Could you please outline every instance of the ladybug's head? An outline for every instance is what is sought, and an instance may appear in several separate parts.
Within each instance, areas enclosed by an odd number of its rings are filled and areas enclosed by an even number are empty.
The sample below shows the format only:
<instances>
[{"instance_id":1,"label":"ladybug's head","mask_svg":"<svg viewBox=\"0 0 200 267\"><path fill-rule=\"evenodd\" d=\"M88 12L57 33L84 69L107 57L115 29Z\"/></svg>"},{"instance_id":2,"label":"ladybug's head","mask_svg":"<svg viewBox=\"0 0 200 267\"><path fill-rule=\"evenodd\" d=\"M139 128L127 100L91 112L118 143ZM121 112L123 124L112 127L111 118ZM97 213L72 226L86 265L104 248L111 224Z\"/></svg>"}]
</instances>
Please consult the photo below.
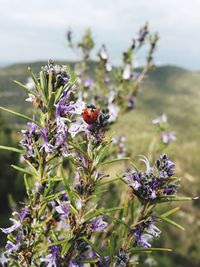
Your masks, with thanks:
<instances>
[{"instance_id":1,"label":"ladybug's head","mask_svg":"<svg viewBox=\"0 0 200 267\"><path fill-rule=\"evenodd\" d=\"M96 109L95 105L91 104L90 104L86 106L88 107L87 108L94 110Z\"/></svg>"}]
</instances>

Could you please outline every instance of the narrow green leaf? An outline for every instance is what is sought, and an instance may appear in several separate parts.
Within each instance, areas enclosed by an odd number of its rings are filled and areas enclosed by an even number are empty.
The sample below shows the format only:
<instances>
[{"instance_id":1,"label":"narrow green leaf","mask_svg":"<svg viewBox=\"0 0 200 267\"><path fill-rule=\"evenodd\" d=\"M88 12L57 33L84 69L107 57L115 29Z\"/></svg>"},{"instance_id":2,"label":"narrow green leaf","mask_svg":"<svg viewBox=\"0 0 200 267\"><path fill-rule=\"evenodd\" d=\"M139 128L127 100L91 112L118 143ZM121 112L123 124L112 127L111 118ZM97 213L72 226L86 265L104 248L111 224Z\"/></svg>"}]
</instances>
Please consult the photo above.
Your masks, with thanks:
<instances>
[{"instance_id":1,"label":"narrow green leaf","mask_svg":"<svg viewBox=\"0 0 200 267\"><path fill-rule=\"evenodd\" d=\"M106 185L114 182L117 181L121 180L121 177L117 178L116 178L103 183L99 183L96 185L97 187Z\"/></svg>"},{"instance_id":2,"label":"narrow green leaf","mask_svg":"<svg viewBox=\"0 0 200 267\"><path fill-rule=\"evenodd\" d=\"M178 196L161 196L163 197L159 197L159 199L157 199L153 202L156 203L164 203L168 202L183 201L190 201L194 198L181 196L180 197Z\"/></svg>"},{"instance_id":3,"label":"narrow green leaf","mask_svg":"<svg viewBox=\"0 0 200 267\"><path fill-rule=\"evenodd\" d=\"M0 150L6 150L14 152L21 154L22 154L26 153L24 151L13 147L1 146L0 145Z\"/></svg>"},{"instance_id":4,"label":"narrow green leaf","mask_svg":"<svg viewBox=\"0 0 200 267\"><path fill-rule=\"evenodd\" d=\"M31 77L37 86L38 86L38 81L35 76L31 68L29 67L28 66L28 70L31 76Z\"/></svg>"},{"instance_id":5,"label":"narrow green leaf","mask_svg":"<svg viewBox=\"0 0 200 267\"><path fill-rule=\"evenodd\" d=\"M76 149L87 158L88 158L88 157L87 153L83 151L79 144L74 144L73 142L69 142L70 145L72 146Z\"/></svg>"},{"instance_id":6,"label":"narrow green leaf","mask_svg":"<svg viewBox=\"0 0 200 267\"><path fill-rule=\"evenodd\" d=\"M26 170L25 169L15 165L11 165L11 167L15 168L14 169L27 174L32 175L32 173L30 171Z\"/></svg>"},{"instance_id":7,"label":"narrow green leaf","mask_svg":"<svg viewBox=\"0 0 200 267\"><path fill-rule=\"evenodd\" d=\"M84 260L80 260L77 262L82 263L95 263L99 260L97 259L86 259Z\"/></svg>"},{"instance_id":8,"label":"narrow green leaf","mask_svg":"<svg viewBox=\"0 0 200 267\"><path fill-rule=\"evenodd\" d=\"M135 253L140 252L145 252L160 251L164 251L171 252L172 250L173 249L165 248L131 248L127 251L131 253L132 252L137 252Z\"/></svg>"},{"instance_id":9,"label":"narrow green leaf","mask_svg":"<svg viewBox=\"0 0 200 267\"><path fill-rule=\"evenodd\" d=\"M131 158L127 157L125 157L123 158L115 159L108 161L97 164L97 167L105 165L114 163L125 160L129 160Z\"/></svg>"},{"instance_id":10,"label":"narrow green leaf","mask_svg":"<svg viewBox=\"0 0 200 267\"><path fill-rule=\"evenodd\" d=\"M28 182L26 174L24 174L24 183L26 188L26 192L30 200L31 194L31 190L29 185Z\"/></svg>"},{"instance_id":11,"label":"narrow green leaf","mask_svg":"<svg viewBox=\"0 0 200 267\"><path fill-rule=\"evenodd\" d=\"M62 255L66 254L70 248L71 246L72 241L71 243L71 241L67 241L62 247L61 254Z\"/></svg>"},{"instance_id":12,"label":"narrow green leaf","mask_svg":"<svg viewBox=\"0 0 200 267\"><path fill-rule=\"evenodd\" d=\"M117 223L124 225L126 228L130 230L130 226L125 222L122 220L118 218L116 218L107 214L103 215L108 218L114 222Z\"/></svg>"},{"instance_id":13,"label":"narrow green leaf","mask_svg":"<svg viewBox=\"0 0 200 267\"><path fill-rule=\"evenodd\" d=\"M175 207L177 208L174 208L160 215L160 216L164 217L168 217L170 215L175 213L180 210L180 207Z\"/></svg>"},{"instance_id":14,"label":"narrow green leaf","mask_svg":"<svg viewBox=\"0 0 200 267\"><path fill-rule=\"evenodd\" d=\"M27 91L29 91L27 92L37 97L37 95L34 91L30 89L25 85L21 83L18 81L14 80L13 82L18 85L22 88L26 90Z\"/></svg>"},{"instance_id":15,"label":"narrow green leaf","mask_svg":"<svg viewBox=\"0 0 200 267\"><path fill-rule=\"evenodd\" d=\"M162 216L157 216L157 218L158 218L165 222L174 226L179 229L184 230L184 228L182 226L170 219Z\"/></svg>"},{"instance_id":16,"label":"narrow green leaf","mask_svg":"<svg viewBox=\"0 0 200 267\"><path fill-rule=\"evenodd\" d=\"M44 95L45 99L48 99L48 90L46 78L43 70L41 70L40 73L40 82L42 94Z\"/></svg>"},{"instance_id":17,"label":"narrow green leaf","mask_svg":"<svg viewBox=\"0 0 200 267\"><path fill-rule=\"evenodd\" d=\"M40 124L29 117L20 113L16 112L0 106L0 109L16 116L26 120L29 121L31 121L38 125L40 125Z\"/></svg>"}]
</instances>

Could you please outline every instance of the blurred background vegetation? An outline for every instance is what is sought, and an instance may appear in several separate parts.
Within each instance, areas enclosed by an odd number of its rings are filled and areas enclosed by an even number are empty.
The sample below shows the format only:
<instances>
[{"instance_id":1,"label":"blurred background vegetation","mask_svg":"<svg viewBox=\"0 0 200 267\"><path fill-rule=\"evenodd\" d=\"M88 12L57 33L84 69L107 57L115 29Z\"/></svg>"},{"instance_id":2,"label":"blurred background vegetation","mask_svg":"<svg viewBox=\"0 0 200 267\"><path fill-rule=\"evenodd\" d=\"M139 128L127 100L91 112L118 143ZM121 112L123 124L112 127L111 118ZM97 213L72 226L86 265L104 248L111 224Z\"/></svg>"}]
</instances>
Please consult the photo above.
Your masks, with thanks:
<instances>
[{"instance_id":1,"label":"blurred background vegetation","mask_svg":"<svg viewBox=\"0 0 200 267\"><path fill-rule=\"evenodd\" d=\"M126 144L128 151L133 161L138 161L138 155L143 154L153 158L158 154L156 143L159 139L159 135L152 123L152 119L163 113L167 113L169 117L169 121L172 130L176 131L177 141L171 144L165 150L173 159L176 163L177 176L182 177L180 192L188 196L195 196L200 195L200 122L200 92L199 88L200 80L200 73L173 66L161 66L149 73L147 79L142 86L142 90L137 99L136 105L136 109L128 113L120 115L117 123L110 127L110 135L122 135L126 137ZM176 218L183 226L186 231L179 231L175 228L165 226L162 237L157 241L160 246L169 247L175 250L170 254L155 254L159 267L186 267L191 266L195 267L200 266L200 200L194 202L181 204L181 212ZM7 226L9 215L21 199L22 202L25 195L23 180L21 175L9 166L13 164L17 165L20 159L15 153L4 151L0 151L0 198L1 226ZM26 97L25 92L14 84L12 80L17 80L26 84L28 77L27 66L30 66L36 74L42 65L46 65L46 62L34 62L36 63L17 64L2 68L0 68L0 105L31 116L31 106L24 101ZM17 146L21 137L20 132L23 127L23 121L7 114L0 113L0 144L12 146ZM4 237L1 233L0 238L0 246L5 243ZM74 65L69 62L57 62L63 64ZM90 62L92 66L96 62Z\"/></svg>"}]
</instances>

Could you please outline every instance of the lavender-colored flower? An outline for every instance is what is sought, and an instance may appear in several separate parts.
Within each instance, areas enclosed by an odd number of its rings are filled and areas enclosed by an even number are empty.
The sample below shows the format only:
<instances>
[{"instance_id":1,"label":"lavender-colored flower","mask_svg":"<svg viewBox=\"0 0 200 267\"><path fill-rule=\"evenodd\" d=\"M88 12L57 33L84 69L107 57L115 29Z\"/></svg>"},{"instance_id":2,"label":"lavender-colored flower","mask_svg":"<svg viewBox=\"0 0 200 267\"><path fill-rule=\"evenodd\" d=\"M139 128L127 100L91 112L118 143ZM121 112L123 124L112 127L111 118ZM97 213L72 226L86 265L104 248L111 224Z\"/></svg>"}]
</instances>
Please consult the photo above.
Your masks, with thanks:
<instances>
[{"instance_id":1,"label":"lavender-colored flower","mask_svg":"<svg viewBox=\"0 0 200 267\"><path fill-rule=\"evenodd\" d=\"M135 242L133 246L136 247L140 247L147 248L151 247L150 241L151 242L153 238L154 237L159 237L161 231L152 223L158 220L156 219L158 218L152 217L146 221L137 226L135 230L134 231Z\"/></svg>"},{"instance_id":2,"label":"lavender-colored flower","mask_svg":"<svg viewBox=\"0 0 200 267\"><path fill-rule=\"evenodd\" d=\"M84 79L83 82L83 86L86 88L91 88L94 82L92 78L90 77L88 77Z\"/></svg>"},{"instance_id":3,"label":"lavender-colored flower","mask_svg":"<svg viewBox=\"0 0 200 267\"><path fill-rule=\"evenodd\" d=\"M27 209L28 208L24 208L20 211L22 212L15 212L15 213L19 218L21 223L22 222L23 222L26 216L29 212Z\"/></svg>"},{"instance_id":4,"label":"lavender-colored flower","mask_svg":"<svg viewBox=\"0 0 200 267\"><path fill-rule=\"evenodd\" d=\"M20 247L20 243L18 242L15 244L9 240L8 240L5 247L5 254L9 254L8 255L11 253L18 251Z\"/></svg>"},{"instance_id":5,"label":"lavender-colored flower","mask_svg":"<svg viewBox=\"0 0 200 267\"><path fill-rule=\"evenodd\" d=\"M177 186L173 184L170 184L168 185L164 188L163 193L167 195L172 195L176 193L177 191Z\"/></svg>"},{"instance_id":6,"label":"lavender-colored flower","mask_svg":"<svg viewBox=\"0 0 200 267\"><path fill-rule=\"evenodd\" d=\"M110 114L109 121L108 119L109 123L115 122L117 120L119 112L120 112L120 108L115 104L114 103L110 103L108 106L109 116Z\"/></svg>"},{"instance_id":7,"label":"lavender-colored flower","mask_svg":"<svg viewBox=\"0 0 200 267\"><path fill-rule=\"evenodd\" d=\"M70 78L67 73L67 69L66 66L61 66L57 65L51 60L49 60L48 65L46 65L43 69L46 73L48 76L51 72L52 76L52 80L55 84L58 89L61 86L66 86L64 85L68 84Z\"/></svg>"},{"instance_id":8,"label":"lavender-colored flower","mask_svg":"<svg viewBox=\"0 0 200 267\"><path fill-rule=\"evenodd\" d=\"M162 141L164 144L168 144L174 141L176 141L176 136L174 132L163 132L162 135Z\"/></svg>"},{"instance_id":9,"label":"lavender-colored flower","mask_svg":"<svg viewBox=\"0 0 200 267\"><path fill-rule=\"evenodd\" d=\"M174 168L175 164L164 154L160 159L156 161L156 167L157 171L154 172L154 169L150 165L147 159L143 159L147 167L145 172L133 171L128 172L124 174L124 180L132 190L134 195L136 195L141 202L155 201L159 196L163 194L168 195L175 193L177 186L171 182L170 177L175 173Z\"/></svg>"},{"instance_id":10,"label":"lavender-colored flower","mask_svg":"<svg viewBox=\"0 0 200 267\"><path fill-rule=\"evenodd\" d=\"M167 115L166 114L162 114L162 115L152 120L152 123L155 124L166 124L168 120Z\"/></svg>"},{"instance_id":11,"label":"lavender-colored flower","mask_svg":"<svg viewBox=\"0 0 200 267\"><path fill-rule=\"evenodd\" d=\"M0 258L0 262L2 267L6 267L7 261L6 256L5 258L5 253L2 253Z\"/></svg>"},{"instance_id":12,"label":"lavender-colored flower","mask_svg":"<svg viewBox=\"0 0 200 267\"><path fill-rule=\"evenodd\" d=\"M40 150L44 149L46 153L52 153L54 151L54 147L53 145L49 143L48 138L48 132L46 127L44 127L40 132L41 135L44 141L43 145L41 146Z\"/></svg>"},{"instance_id":13,"label":"lavender-colored flower","mask_svg":"<svg viewBox=\"0 0 200 267\"><path fill-rule=\"evenodd\" d=\"M175 174L175 169L174 171L175 163L170 160L169 159L166 155L162 155L159 160L156 161L156 166L159 171L160 171L161 177L162 178L166 178L171 176Z\"/></svg>"},{"instance_id":14,"label":"lavender-colored flower","mask_svg":"<svg viewBox=\"0 0 200 267\"><path fill-rule=\"evenodd\" d=\"M6 234L9 234L18 229L21 227L21 223L18 221L14 219L10 218L10 222L11 220L14 224L10 227L6 228L0 228L1 231Z\"/></svg>"},{"instance_id":15,"label":"lavender-colored flower","mask_svg":"<svg viewBox=\"0 0 200 267\"><path fill-rule=\"evenodd\" d=\"M59 247L57 246L52 246L50 249L51 253L46 256L45 258L41 258L40 260L41 262L45 262L47 264L46 267L55 267L59 266L57 264L59 251Z\"/></svg>"},{"instance_id":16,"label":"lavender-colored flower","mask_svg":"<svg viewBox=\"0 0 200 267\"><path fill-rule=\"evenodd\" d=\"M94 232L99 231L105 231L105 230L107 227L107 222L103 221L103 217L101 216L96 218L91 222L91 228Z\"/></svg>"},{"instance_id":17,"label":"lavender-colored flower","mask_svg":"<svg viewBox=\"0 0 200 267\"><path fill-rule=\"evenodd\" d=\"M59 214L68 216L70 211L69 212L70 201L62 201L62 202L59 200L57 200L58 205L55 207L55 209Z\"/></svg>"},{"instance_id":18,"label":"lavender-colored flower","mask_svg":"<svg viewBox=\"0 0 200 267\"><path fill-rule=\"evenodd\" d=\"M36 124L33 122L28 122L27 125L29 128L29 134L32 136L33 133L36 133L37 128L37 124Z\"/></svg>"},{"instance_id":19,"label":"lavender-colored flower","mask_svg":"<svg viewBox=\"0 0 200 267\"><path fill-rule=\"evenodd\" d=\"M78 133L83 132L89 133L88 128L88 124L84 122L85 121L81 118L77 118L77 121L73 123L71 123L69 130L69 132L73 138L78 134Z\"/></svg>"}]
</instances>

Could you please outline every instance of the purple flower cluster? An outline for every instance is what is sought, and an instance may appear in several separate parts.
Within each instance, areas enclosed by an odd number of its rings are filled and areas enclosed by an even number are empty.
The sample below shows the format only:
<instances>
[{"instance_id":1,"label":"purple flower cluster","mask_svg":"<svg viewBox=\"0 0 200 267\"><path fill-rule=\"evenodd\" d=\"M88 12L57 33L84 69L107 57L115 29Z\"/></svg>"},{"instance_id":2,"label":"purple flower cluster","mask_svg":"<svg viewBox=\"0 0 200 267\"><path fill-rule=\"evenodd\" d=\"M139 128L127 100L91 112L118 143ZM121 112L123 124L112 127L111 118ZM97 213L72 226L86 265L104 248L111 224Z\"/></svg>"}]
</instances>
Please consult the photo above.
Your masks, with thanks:
<instances>
[{"instance_id":1,"label":"purple flower cluster","mask_svg":"<svg viewBox=\"0 0 200 267\"><path fill-rule=\"evenodd\" d=\"M68 74L67 75L67 70L66 66L61 66L57 65L51 60L49 60L48 65L47 65L42 69L44 70L46 74L46 78L49 79L49 74L53 75L52 76L52 83L55 87L55 89L60 87L61 86L66 86L64 85L68 84L70 78Z\"/></svg>"},{"instance_id":2,"label":"purple flower cluster","mask_svg":"<svg viewBox=\"0 0 200 267\"><path fill-rule=\"evenodd\" d=\"M152 218L149 218L145 221L137 226L133 231L133 233L135 240L133 247L151 248L151 244L150 243L154 236L155 237L159 237L159 236L161 232L154 224L157 220L158 219L154 217L150 217Z\"/></svg>"},{"instance_id":3,"label":"purple flower cluster","mask_svg":"<svg viewBox=\"0 0 200 267\"><path fill-rule=\"evenodd\" d=\"M142 203L152 201L156 201L160 196L165 195L171 195L177 192L177 185L173 182L171 178L175 173L174 169L175 165L165 154L158 159L155 164L155 168L151 168L147 162L147 169L145 172L133 171L129 172L124 175L124 179L133 192L138 198Z\"/></svg>"}]
</instances>

